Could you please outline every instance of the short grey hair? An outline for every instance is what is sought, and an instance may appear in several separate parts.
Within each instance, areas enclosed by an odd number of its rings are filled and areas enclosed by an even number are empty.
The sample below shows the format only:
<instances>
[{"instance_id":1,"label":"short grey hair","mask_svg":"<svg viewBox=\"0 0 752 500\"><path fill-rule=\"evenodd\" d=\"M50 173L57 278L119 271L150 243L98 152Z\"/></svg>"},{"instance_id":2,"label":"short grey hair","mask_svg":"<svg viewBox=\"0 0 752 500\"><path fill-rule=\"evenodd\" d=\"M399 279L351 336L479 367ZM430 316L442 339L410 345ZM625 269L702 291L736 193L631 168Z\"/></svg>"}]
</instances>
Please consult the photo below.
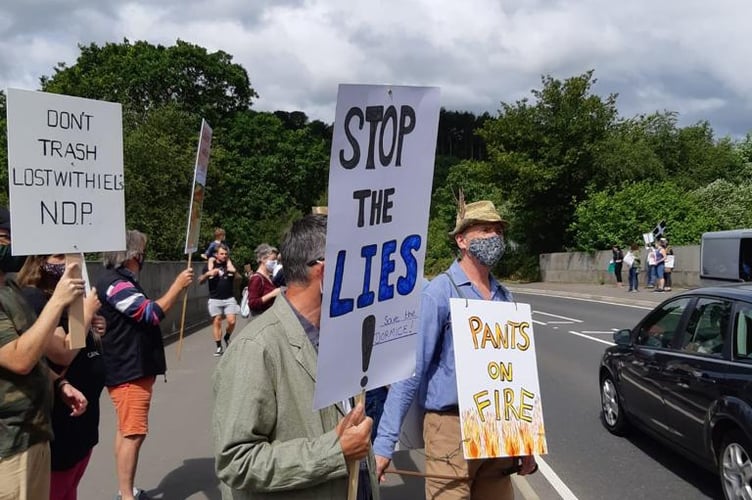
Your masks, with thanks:
<instances>
[{"instance_id":1,"label":"short grey hair","mask_svg":"<svg viewBox=\"0 0 752 500\"><path fill-rule=\"evenodd\" d=\"M128 230L126 233L126 249L122 251L105 252L103 255L103 264L108 269L115 269L123 266L125 262L136 257L145 252L147 240L147 236L142 232L135 230Z\"/></svg>"},{"instance_id":2,"label":"short grey hair","mask_svg":"<svg viewBox=\"0 0 752 500\"><path fill-rule=\"evenodd\" d=\"M262 243L257 246L255 250L255 255L257 263L261 263L263 259L272 253L278 253L277 249L267 243Z\"/></svg>"},{"instance_id":3,"label":"short grey hair","mask_svg":"<svg viewBox=\"0 0 752 500\"><path fill-rule=\"evenodd\" d=\"M327 217L319 214L309 214L293 223L291 227L284 235L280 248L281 252L284 257L284 276L287 283L293 283L307 285L309 281L310 264L324 259L326 246Z\"/></svg>"}]
</instances>

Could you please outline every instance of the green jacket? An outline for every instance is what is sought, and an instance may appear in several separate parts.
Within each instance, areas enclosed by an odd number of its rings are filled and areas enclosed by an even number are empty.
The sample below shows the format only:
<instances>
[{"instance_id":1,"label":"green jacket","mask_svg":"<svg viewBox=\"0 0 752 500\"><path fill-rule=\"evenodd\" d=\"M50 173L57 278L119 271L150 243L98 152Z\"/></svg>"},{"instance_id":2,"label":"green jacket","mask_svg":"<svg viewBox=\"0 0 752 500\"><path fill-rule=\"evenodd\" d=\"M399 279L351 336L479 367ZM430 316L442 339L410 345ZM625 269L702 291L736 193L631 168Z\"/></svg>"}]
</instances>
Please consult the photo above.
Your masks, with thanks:
<instances>
[{"instance_id":1,"label":"green jacket","mask_svg":"<svg viewBox=\"0 0 752 500\"><path fill-rule=\"evenodd\" d=\"M317 354L289 303L280 295L270 309L245 327L235 338L218 365L214 375L214 396L213 427L217 475L222 482L222 499L347 499L347 466L334 428L344 413L339 406L333 405L318 411L312 409L316 370ZM378 485L372 472L372 486L376 484L374 498L378 499Z\"/></svg>"}]
</instances>

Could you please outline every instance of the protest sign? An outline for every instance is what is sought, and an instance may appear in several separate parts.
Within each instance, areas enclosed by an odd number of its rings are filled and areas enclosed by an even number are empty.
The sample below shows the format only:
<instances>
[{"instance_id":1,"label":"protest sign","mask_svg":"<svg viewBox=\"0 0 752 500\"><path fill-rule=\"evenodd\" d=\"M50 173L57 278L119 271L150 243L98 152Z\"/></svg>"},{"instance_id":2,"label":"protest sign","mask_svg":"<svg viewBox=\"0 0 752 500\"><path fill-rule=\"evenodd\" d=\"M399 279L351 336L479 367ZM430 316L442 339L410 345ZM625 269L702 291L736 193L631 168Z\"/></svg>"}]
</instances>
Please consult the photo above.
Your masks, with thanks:
<instances>
[{"instance_id":1,"label":"protest sign","mask_svg":"<svg viewBox=\"0 0 752 500\"><path fill-rule=\"evenodd\" d=\"M125 219L121 104L112 103L49 93L9 89L7 99L9 187L13 254L20 255L116 251L125 249Z\"/></svg>"},{"instance_id":2,"label":"protest sign","mask_svg":"<svg viewBox=\"0 0 752 500\"><path fill-rule=\"evenodd\" d=\"M202 208L205 190L207 172L211 148L212 130L208 123L202 119L199 141L195 165L193 187L189 208L185 248L185 254L192 254L198 250L198 246Z\"/></svg>"},{"instance_id":3,"label":"protest sign","mask_svg":"<svg viewBox=\"0 0 752 500\"><path fill-rule=\"evenodd\" d=\"M419 308L439 111L439 92L438 88L358 85L339 85L331 155L328 196L328 223L317 379L313 406L320 408L370 388L378 387L409 377L415 369L415 345L419 322Z\"/></svg>"},{"instance_id":4,"label":"protest sign","mask_svg":"<svg viewBox=\"0 0 752 500\"><path fill-rule=\"evenodd\" d=\"M465 459L471 459L544 454L547 450L537 367L531 310L529 304L451 298L450 303L460 417Z\"/></svg>"}]
</instances>

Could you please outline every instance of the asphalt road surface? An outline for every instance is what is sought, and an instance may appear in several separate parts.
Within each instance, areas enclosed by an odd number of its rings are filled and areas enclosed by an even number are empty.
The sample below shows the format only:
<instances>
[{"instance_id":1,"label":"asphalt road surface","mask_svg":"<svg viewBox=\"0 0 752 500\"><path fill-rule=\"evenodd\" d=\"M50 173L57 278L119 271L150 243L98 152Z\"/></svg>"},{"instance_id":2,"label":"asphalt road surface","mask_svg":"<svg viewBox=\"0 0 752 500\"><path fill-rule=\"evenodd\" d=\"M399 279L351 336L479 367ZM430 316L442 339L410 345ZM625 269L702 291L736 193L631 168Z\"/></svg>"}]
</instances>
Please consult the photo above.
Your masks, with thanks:
<instances>
[{"instance_id":1,"label":"asphalt road surface","mask_svg":"<svg viewBox=\"0 0 752 500\"><path fill-rule=\"evenodd\" d=\"M516 498L529 500L562 498L566 500L639 499L651 500L722 498L717 477L638 432L624 438L613 437L600 425L597 369L601 354L611 340L613 330L632 327L649 308L587 300L578 300L516 293L517 301L532 303L539 373L549 454L541 458L541 472L526 478L514 477ZM150 418L150 432L141 451L136 484L154 497L167 500L200 499L217 500L221 498L213 467L210 425L212 398L210 378L217 359L213 355L214 345L208 328L188 336L183 343L181 361L177 360L177 342L167 346L168 368L167 383L160 377L156 383ZM117 489L113 460L114 415L107 391L103 394L100 440L78 491L82 500L112 498ZM423 484L420 478L390 476L381 491L385 500L423 499ZM398 452L393 463L401 469L422 470L422 450Z\"/></svg>"}]
</instances>

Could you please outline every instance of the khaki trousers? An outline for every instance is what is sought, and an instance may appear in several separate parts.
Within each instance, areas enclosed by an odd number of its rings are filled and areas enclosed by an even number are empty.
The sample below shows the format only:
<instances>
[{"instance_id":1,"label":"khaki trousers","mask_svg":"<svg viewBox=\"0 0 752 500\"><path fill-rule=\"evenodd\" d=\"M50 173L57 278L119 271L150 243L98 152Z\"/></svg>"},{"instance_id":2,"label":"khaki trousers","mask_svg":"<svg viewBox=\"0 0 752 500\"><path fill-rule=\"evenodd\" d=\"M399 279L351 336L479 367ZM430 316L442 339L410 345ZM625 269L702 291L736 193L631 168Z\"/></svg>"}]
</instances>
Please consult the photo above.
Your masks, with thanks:
<instances>
[{"instance_id":1,"label":"khaki trousers","mask_svg":"<svg viewBox=\"0 0 752 500\"><path fill-rule=\"evenodd\" d=\"M453 480L430 478L426 478L425 485L426 500L514 500L514 492L510 477L501 473L514 464L513 458L506 458L475 460L466 460L463 455L459 416L451 413L427 412L424 418L424 437L426 457L426 472L430 474L456 476L468 479Z\"/></svg>"},{"instance_id":2,"label":"khaki trousers","mask_svg":"<svg viewBox=\"0 0 752 500\"><path fill-rule=\"evenodd\" d=\"M50 476L51 464L49 442L45 441L34 445L25 451L5 458L0 459L0 500L49 500L50 494Z\"/></svg>"}]
</instances>

